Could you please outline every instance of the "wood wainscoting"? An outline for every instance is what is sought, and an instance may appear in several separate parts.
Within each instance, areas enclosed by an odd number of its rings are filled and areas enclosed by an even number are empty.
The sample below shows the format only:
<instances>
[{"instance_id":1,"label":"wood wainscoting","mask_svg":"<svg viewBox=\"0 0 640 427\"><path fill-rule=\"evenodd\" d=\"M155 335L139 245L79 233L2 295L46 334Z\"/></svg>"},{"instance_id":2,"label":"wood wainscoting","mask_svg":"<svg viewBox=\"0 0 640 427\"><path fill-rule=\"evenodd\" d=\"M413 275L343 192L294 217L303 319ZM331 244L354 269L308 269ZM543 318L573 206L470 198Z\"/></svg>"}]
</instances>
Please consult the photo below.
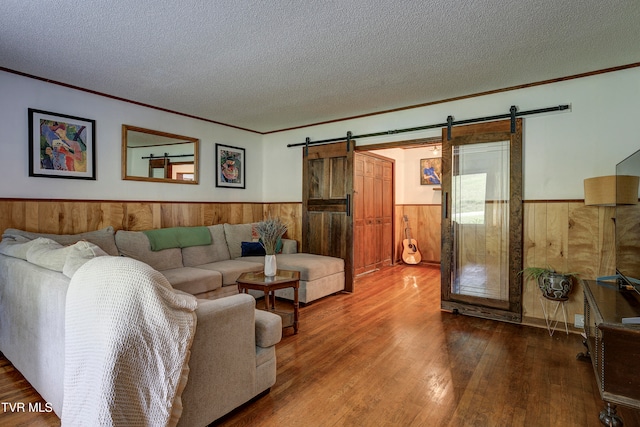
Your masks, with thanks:
<instances>
[{"instance_id":1,"label":"wood wainscoting","mask_svg":"<svg viewBox=\"0 0 640 427\"><path fill-rule=\"evenodd\" d=\"M441 234L440 230L441 220L441 205L428 205L407 204L403 205L396 205L395 210L395 258L396 262L401 262L401 257L403 249L402 243L405 238L405 225L402 217L406 214L410 222L412 238L416 240L418 248L421 254L423 263L440 263L441 255Z\"/></svg>"},{"instance_id":2,"label":"wood wainscoting","mask_svg":"<svg viewBox=\"0 0 640 427\"><path fill-rule=\"evenodd\" d=\"M73 234L100 229L109 226L119 229L134 231L166 227L211 225L225 223L236 224L256 222L268 217L278 217L289 226L286 237L301 242L301 203L240 203L115 201L46 200L22 199L0 199L0 230L15 228L35 232L61 234Z\"/></svg>"},{"instance_id":3,"label":"wood wainscoting","mask_svg":"<svg viewBox=\"0 0 640 427\"><path fill-rule=\"evenodd\" d=\"M162 227L208 225L223 223L246 223L258 221L271 215L279 217L290 226L286 236L299 242L299 250L302 239L301 220L301 203L232 203L196 202L90 201L16 199L0 199L0 230L14 228L43 233L71 234L100 229L110 225L117 229L140 230ZM524 206L524 266L550 266L560 271L578 272L581 278L588 279L615 274L614 222L615 211L613 207L585 206L582 200L567 201L525 201ZM417 241L424 263L440 263L440 235L441 213L440 205L395 205L395 261L400 262L404 232L403 215L409 216L413 237ZM523 318L526 323L544 327L544 317L536 284L528 280L523 286ZM583 298L581 286L578 282L567 304L568 323L573 324L574 315L583 313ZM640 204L636 206L640 216Z\"/></svg>"},{"instance_id":4,"label":"wood wainscoting","mask_svg":"<svg viewBox=\"0 0 640 427\"><path fill-rule=\"evenodd\" d=\"M589 279L615 274L615 269L614 208L602 206L585 206L583 200L545 201L524 201L523 238L524 266L552 267L559 271L580 273L580 278ZM395 213L396 235L396 262L400 262L404 232L403 215L407 215L411 221L412 235L417 241L424 262L440 263L441 247L440 243L441 205L396 205ZM528 281L523 284L523 319L525 323L544 327L544 315L539 297L540 293L536 283ZM569 326L573 324L575 314L583 314L583 291L580 283L577 283L566 306ZM640 205L635 205L638 211L640 217Z\"/></svg>"},{"instance_id":5,"label":"wood wainscoting","mask_svg":"<svg viewBox=\"0 0 640 427\"><path fill-rule=\"evenodd\" d=\"M561 272L571 272L578 273L581 279L595 279L599 277L615 274L615 245L614 226L615 208L603 206L587 206L581 201L546 201L524 202L524 247L523 266L551 267ZM523 283L523 320L528 323L540 325L544 315L539 297L540 292L536 283L532 279ZM583 314L584 308L583 289L578 280L566 305L569 327L574 323L574 314Z\"/></svg>"}]
</instances>

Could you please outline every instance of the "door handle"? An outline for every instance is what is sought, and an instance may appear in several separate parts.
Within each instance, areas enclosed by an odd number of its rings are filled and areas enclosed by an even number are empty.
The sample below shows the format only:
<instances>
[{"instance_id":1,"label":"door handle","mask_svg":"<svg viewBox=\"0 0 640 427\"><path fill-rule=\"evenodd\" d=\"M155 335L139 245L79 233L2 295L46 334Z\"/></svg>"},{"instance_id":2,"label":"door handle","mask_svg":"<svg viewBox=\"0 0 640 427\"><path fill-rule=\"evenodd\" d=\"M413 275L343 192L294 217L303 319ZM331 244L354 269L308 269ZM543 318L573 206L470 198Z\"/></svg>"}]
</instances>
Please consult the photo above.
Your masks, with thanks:
<instances>
[{"instance_id":1,"label":"door handle","mask_svg":"<svg viewBox=\"0 0 640 427\"><path fill-rule=\"evenodd\" d=\"M351 196L352 195L348 194L346 196L346 216L349 217L351 216Z\"/></svg>"},{"instance_id":2,"label":"door handle","mask_svg":"<svg viewBox=\"0 0 640 427\"><path fill-rule=\"evenodd\" d=\"M447 219L449 215L448 209L449 210L448 196L448 192L443 192L443 198L442 202L443 210L442 208L443 219Z\"/></svg>"}]
</instances>

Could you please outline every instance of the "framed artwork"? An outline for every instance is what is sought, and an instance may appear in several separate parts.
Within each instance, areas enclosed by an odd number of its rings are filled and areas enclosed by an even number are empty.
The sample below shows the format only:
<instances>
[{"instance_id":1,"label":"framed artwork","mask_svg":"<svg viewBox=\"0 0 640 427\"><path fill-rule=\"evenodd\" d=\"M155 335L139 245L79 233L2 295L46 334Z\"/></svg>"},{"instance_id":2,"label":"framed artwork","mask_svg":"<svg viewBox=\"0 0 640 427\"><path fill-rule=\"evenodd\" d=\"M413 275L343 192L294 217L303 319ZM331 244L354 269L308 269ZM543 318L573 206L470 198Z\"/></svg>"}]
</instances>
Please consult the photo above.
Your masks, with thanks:
<instances>
[{"instance_id":1,"label":"framed artwork","mask_svg":"<svg viewBox=\"0 0 640 427\"><path fill-rule=\"evenodd\" d=\"M420 185L441 185L442 170L441 165L442 158L429 158L425 159L420 159Z\"/></svg>"},{"instance_id":2,"label":"framed artwork","mask_svg":"<svg viewBox=\"0 0 640 427\"><path fill-rule=\"evenodd\" d=\"M65 178L95 180L96 176L95 161L96 157L95 144L95 120L88 119L33 109L29 108L28 113L29 133L30 137L29 146L29 176L38 177Z\"/></svg>"},{"instance_id":3,"label":"framed artwork","mask_svg":"<svg viewBox=\"0 0 640 427\"><path fill-rule=\"evenodd\" d=\"M246 168L245 149L221 144L215 144L216 158L216 187L221 187L245 189L245 174Z\"/></svg>"}]
</instances>

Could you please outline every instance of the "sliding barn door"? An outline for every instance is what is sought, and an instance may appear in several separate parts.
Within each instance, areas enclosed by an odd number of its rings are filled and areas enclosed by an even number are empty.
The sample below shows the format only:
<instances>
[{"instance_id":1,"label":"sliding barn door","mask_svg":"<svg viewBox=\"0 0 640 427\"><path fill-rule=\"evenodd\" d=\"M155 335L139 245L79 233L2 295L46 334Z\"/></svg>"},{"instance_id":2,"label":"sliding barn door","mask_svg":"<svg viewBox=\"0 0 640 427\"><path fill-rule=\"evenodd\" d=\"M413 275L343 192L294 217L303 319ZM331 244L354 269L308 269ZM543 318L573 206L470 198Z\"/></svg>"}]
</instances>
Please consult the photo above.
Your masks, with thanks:
<instances>
[{"instance_id":1,"label":"sliding barn door","mask_svg":"<svg viewBox=\"0 0 640 427\"><path fill-rule=\"evenodd\" d=\"M442 291L441 308L471 315L520 323L522 315L522 299L520 270L522 266L522 122L519 118L512 134L510 121L491 122L452 128L451 139L447 139L447 129L443 129L443 186L442 255Z\"/></svg>"},{"instance_id":2,"label":"sliding barn door","mask_svg":"<svg viewBox=\"0 0 640 427\"><path fill-rule=\"evenodd\" d=\"M304 252L342 258L345 262L345 291L353 292L353 218L352 214L353 174L353 164L355 143L352 141L339 143L314 146L304 149L303 170L303 186L302 229L303 233L302 246Z\"/></svg>"}]
</instances>

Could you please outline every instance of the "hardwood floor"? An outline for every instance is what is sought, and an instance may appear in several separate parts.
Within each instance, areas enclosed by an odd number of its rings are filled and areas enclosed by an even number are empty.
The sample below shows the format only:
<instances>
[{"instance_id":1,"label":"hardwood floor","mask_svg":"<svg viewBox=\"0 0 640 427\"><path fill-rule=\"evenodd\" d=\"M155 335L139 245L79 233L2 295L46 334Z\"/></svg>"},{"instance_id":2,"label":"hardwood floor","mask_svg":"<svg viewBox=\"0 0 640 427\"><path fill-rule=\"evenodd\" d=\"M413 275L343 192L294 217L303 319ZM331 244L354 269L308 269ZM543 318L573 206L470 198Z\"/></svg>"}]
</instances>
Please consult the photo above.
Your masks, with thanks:
<instances>
[{"instance_id":1,"label":"hardwood floor","mask_svg":"<svg viewBox=\"0 0 640 427\"><path fill-rule=\"evenodd\" d=\"M41 397L30 385L5 357L0 352L0 426L22 426L37 427L60 426L60 419L52 412L46 412L46 403ZM29 404L38 405L41 412L29 411ZM13 407L9 406L11 403Z\"/></svg>"},{"instance_id":2,"label":"hardwood floor","mask_svg":"<svg viewBox=\"0 0 640 427\"><path fill-rule=\"evenodd\" d=\"M599 427L598 414L602 407L591 365L574 358L583 348L580 337L557 332L551 338L546 330L451 314L439 310L439 271L437 267L400 265L357 278L355 293L331 296L302 308L299 334L293 336L289 328L277 348L278 371L277 380L270 393L247 404L215 423L217 427L238 426L525 426L529 427L564 426ZM39 397L3 357L0 361L0 402L36 402ZM61 424L55 415L43 413L9 413L0 409L0 425L55 426ZM626 427L640 426L640 411L618 408Z\"/></svg>"}]
</instances>

